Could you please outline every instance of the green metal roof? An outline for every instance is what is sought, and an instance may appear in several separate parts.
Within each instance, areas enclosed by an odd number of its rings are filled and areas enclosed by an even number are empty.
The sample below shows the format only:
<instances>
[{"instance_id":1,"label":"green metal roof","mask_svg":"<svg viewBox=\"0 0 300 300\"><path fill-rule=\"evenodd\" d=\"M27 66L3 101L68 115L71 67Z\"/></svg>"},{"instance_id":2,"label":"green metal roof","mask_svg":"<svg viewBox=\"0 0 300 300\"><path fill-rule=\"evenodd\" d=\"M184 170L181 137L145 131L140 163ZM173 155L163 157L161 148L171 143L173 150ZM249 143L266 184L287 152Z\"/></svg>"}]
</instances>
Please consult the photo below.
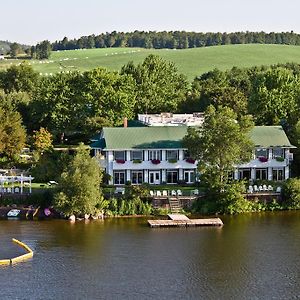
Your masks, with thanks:
<instances>
[{"instance_id":1,"label":"green metal roof","mask_svg":"<svg viewBox=\"0 0 300 300\"><path fill-rule=\"evenodd\" d=\"M268 148L273 147L279 147L277 146L288 148L295 148L290 142L287 137L282 127L280 126L257 126L252 129L252 130L250 134L252 140L255 146L258 147Z\"/></svg>"},{"instance_id":2,"label":"green metal roof","mask_svg":"<svg viewBox=\"0 0 300 300\"><path fill-rule=\"evenodd\" d=\"M103 128L103 138L91 144L91 148L98 148L110 150L143 149L167 149L182 148L182 139L186 134L188 126L175 126L173 127L163 126L161 127L131 127L109 128L107 127ZM260 147L265 148L278 146L288 148L293 148L281 126L256 126L250 133L252 140L256 147Z\"/></svg>"},{"instance_id":3,"label":"green metal roof","mask_svg":"<svg viewBox=\"0 0 300 300\"><path fill-rule=\"evenodd\" d=\"M168 127L138 127L116 128L103 128L103 136L105 139L107 149L157 149L164 149L181 148L182 144L181 142L187 131L187 127Z\"/></svg>"},{"instance_id":4,"label":"green metal roof","mask_svg":"<svg viewBox=\"0 0 300 300\"><path fill-rule=\"evenodd\" d=\"M106 148L106 145L105 140L106 139L102 138L97 141L93 142L90 146L91 148L102 149Z\"/></svg>"}]
</instances>

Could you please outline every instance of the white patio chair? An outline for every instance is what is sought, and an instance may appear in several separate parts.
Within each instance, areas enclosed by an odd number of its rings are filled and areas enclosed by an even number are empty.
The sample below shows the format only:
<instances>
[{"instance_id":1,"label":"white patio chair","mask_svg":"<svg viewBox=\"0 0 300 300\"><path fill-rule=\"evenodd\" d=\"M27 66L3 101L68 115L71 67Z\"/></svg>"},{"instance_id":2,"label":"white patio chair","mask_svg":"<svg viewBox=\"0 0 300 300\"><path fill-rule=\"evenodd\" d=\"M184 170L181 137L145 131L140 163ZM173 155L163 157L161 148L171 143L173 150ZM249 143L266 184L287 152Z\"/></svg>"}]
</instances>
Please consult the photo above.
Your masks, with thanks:
<instances>
[{"instance_id":1,"label":"white patio chair","mask_svg":"<svg viewBox=\"0 0 300 300\"><path fill-rule=\"evenodd\" d=\"M263 191L263 186L261 185L258 187L260 192Z\"/></svg>"},{"instance_id":2,"label":"white patio chair","mask_svg":"<svg viewBox=\"0 0 300 300\"><path fill-rule=\"evenodd\" d=\"M248 193L253 193L254 190L252 185L249 185L248 189Z\"/></svg>"},{"instance_id":3,"label":"white patio chair","mask_svg":"<svg viewBox=\"0 0 300 300\"><path fill-rule=\"evenodd\" d=\"M176 191L174 190L172 190L171 193L172 196L176 196Z\"/></svg>"},{"instance_id":4,"label":"white patio chair","mask_svg":"<svg viewBox=\"0 0 300 300\"><path fill-rule=\"evenodd\" d=\"M151 197L155 196L154 195L154 193L151 189L149 192Z\"/></svg>"},{"instance_id":5,"label":"white patio chair","mask_svg":"<svg viewBox=\"0 0 300 300\"><path fill-rule=\"evenodd\" d=\"M162 196L161 191L158 190L156 193L157 196Z\"/></svg>"},{"instance_id":6,"label":"white patio chair","mask_svg":"<svg viewBox=\"0 0 300 300\"><path fill-rule=\"evenodd\" d=\"M254 187L254 192L259 192L259 190L256 184L255 186L254 184L253 189Z\"/></svg>"},{"instance_id":7,"label":"white patio chair","mask_svg":"<svg viewBox=\"0 0 300 300\"><path fill-rule=\"evenodd\" d=\"M273 186L269 185L268 186L268 191L273 191Z\"/></svg>"},{"instance_id":8,"label":"white patio chair","mask_svg":"<svg viewBox=\"0 0 300 300\"><path fill-rule=\"evenodd\" d=\"M168 196L168 194L167 190L163 190L162 193L163 196Z\"/></svg>"},{"instance_id":9,"label":"white patio chair","mask_svg":"<svg viewBox=\"0 0 300 300\"><path fill-rule=\"evenodd\" d=\"M266 191L268 191L268 189L266 185L264 183L263 188L263 190Z\"/></svg>"},{"instance_id":10,"label":"white patio chair","mask_svg":"<svg viewBox=\"0 0 300 300\"><path fill-rule=\"evenodd\" d=\"M281 187L279 185L276 189L276 193L281 193Z\"/></svg>"},{"instance_id":11,"label":"white patio chair","mask_svg":"<svg viewBox=\"0 0 300 300\"><path fill-rule=\"evenodd\" d=\"M193 191L194 196L195 195L199 195L199 191L200 190L196 189L194 190Z\"/></svg>"},{"instance_id":12,"label":"white patio chair","mask_svg":"<svg viewBox=\"0 0 300 300\"><path fill-rule=\"evenodd\" d=\"M182 191L181 190L177 190L177 194L178 196L182 196Z\"/></svg>"}]
</instances>

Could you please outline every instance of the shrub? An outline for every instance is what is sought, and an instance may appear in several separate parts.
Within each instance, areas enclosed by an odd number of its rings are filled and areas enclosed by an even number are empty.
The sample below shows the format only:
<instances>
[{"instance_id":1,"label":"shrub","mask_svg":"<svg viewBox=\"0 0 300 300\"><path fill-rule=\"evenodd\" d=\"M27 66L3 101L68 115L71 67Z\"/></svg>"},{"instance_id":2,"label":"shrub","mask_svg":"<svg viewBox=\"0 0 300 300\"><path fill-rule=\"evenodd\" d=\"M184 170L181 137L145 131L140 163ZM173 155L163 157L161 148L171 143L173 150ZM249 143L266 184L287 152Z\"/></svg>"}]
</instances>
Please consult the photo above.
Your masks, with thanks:
<instances>
[{"instance_id":1,"label":"shrub","mask_svg":"<svg viewBox=\"0 0 300 300\"><path fill-rule=\"evenodd\" d=\"M288 209L300 209L300 179L298 178L290 178L284 183L283 188L283 198Z\"/></svg>"}]
</instances>

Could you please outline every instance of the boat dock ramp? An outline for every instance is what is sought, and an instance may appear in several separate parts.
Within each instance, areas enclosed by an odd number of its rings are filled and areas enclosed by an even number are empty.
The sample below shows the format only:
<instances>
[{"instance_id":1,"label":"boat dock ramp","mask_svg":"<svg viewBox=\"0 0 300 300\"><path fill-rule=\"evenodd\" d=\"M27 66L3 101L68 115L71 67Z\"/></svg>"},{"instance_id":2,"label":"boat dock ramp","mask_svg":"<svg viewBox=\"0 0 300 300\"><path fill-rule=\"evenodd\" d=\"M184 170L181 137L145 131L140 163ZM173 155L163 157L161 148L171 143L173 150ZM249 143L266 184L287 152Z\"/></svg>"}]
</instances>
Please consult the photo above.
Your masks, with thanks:
<instances>
[{"instance_id":1,"label":"boat dock ramp","mask_svg":"<svg viewBox=\"0 0 300 300\"><path fill-rule=\"evenodd\" d=\"M219 218L198 219L190 219L186 216L182 214L169 214L168 216L168 220L148 220L148 222L149 226L153 228L158 227L186 227L205 226L223 226L223 221Z\"/></svg>"}]
</instances>

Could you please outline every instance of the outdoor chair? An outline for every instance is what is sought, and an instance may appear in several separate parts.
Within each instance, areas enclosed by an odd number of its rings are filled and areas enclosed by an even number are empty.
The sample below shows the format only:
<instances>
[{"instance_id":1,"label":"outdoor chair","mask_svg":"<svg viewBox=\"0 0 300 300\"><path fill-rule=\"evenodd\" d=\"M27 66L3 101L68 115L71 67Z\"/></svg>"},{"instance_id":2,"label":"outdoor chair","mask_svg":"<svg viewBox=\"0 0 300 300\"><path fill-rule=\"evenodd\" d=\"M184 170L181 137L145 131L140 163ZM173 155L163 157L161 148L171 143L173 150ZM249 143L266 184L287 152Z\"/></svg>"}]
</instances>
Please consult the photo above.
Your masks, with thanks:
<instances>
[{"instance_id":1,"label":"outdoor chair","mask_svg":"<svg viewBox=\"0 0 300 300\"><path fill-rule=\"evenodd\" d=\"M254 190L252 185L249 185L248 192L249 193L253 193Z\"/></svg>"},{"instance_id":2,"label":"outdoor chair","mask_svg":"<svg viewBox=\"0 0 300 300\"><path fill-rule=\"evenodd\" d=\"M276 189L276 193L281 193L281 187L279 185Z\"/></svg>"},{"instance_id":3,"label":"outdoor chair","mask_svg":"<svg viewBox=\"0 0 300 300\"><path fill-rule=\"evenodd\" d=\"M261 185L258 187L260 192L264 190L263 189L262 185Z\"/></svg>"},{"instance_id":4,"label":"outdoor chair","mask_svg":"<svg viewBox=\"0 0 300 300\"><path fill-rule=\"evenodd\" d=\"M19 188L17 186L15 189L15 193L19 193Z\"/></svg>"},{"instance_id":5,"label":"outdoor chair","mask_svg":"<svg viewBox=\"0 0 300 300\"><path fill-rule=\"evenodd\" d=\"M181 190L177 190L177 194L178 196L182 196L182 191Z\"/></svg>"},{"instance_id":6,"label":"outdoor chair","mask_svg":"<svg viewBox=\"0 0 300 300\"><path fill-rule=\"evenodd\" d=\"M157 196L162 196L161 191L158 190L156 193Z\"/></svg>"},{"instance_id":7,"label":"outdoor chair","mask_svg":"<svg viewBox=\"0 0 300 300\"><path fill-rule=\"evenodd\" d=\"M168 196L168 194L167 190L163 190L162 193L163 196Z\"/></svg>"},{"instance_id":8,"label":"outdoor chair","mask_svg":"<svg viewBox=\"0 0 300 300\"><path fill-rule=\"evenodd\" d=\"M195 195L199 195L199 191L200 190L196 189L194 190L193 191L194 196Z\"/></svg>"},{"instance_id":9,"label":"outdoor chair","mask_svg":"<svg viewBox=\"0 0 300 300\"><path fill-rule=\"evenodd\" d=\"M151 197L155 196L154 195L154 193L151 189L149 192Z\"/></svg>"},{"instance_id":10,"label":"outdoor chair","mask_svg":"<svg viewBox=\"0 0 300 300\"><path fill-rule=\"evenodd\" d=\"M266 191L268 191L268 189L266 185L264 183L263 188L263 190Z\"/></svg>"},{"instance_id":11,"label":"outdoor chair","mask_svg":"<svg viewBox=\"0 0 300 300\"><path fill-rule=\"evenodd\" d=\"M176 196L176 191L174 190L172 190L171 193L172 196Z\"/></svg>"},{"instance_id":12,"label":"outdoor chair","mask_svg":"<svg viewBox=\"0 0 300 300\"><path fill-rule=\"evenodd\" d=\"M254 187L254 192L259 192L259 190L256 184L255 186L254 184L253 189Z\"/></svg>"},{"instance_id":13,"label":"outdoor chair","mask_svg":"<svg viewBox=\"0 0 300 300\"><path fill-rule=\"evenodd\" d=\"M273 191L273 186L269 185L268 184L268 189L269 191Z\"/></svg>"}]
</instances>

